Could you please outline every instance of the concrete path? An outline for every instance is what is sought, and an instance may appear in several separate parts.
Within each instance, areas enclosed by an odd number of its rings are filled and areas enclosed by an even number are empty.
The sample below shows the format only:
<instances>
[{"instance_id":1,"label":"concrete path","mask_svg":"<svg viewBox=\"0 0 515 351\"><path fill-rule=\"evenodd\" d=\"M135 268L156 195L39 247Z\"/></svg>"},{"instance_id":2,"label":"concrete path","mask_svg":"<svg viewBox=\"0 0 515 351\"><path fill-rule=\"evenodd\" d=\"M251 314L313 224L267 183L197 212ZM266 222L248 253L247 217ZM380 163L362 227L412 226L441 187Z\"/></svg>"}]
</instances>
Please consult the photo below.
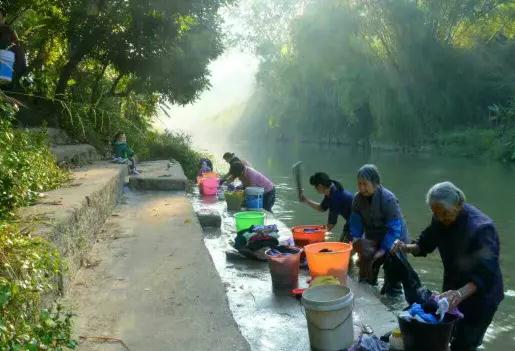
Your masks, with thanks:
<instances>
[{"instance_id":1,"label":"concrete path","mask_svg":"<svg viewBox=\"0 0 515 351\"><path fill-rule=\"evenodd\" d=\"M126 349L119 343L96 339L105 337L120 339L133 351L208 350L250 350L249 345L240 333L229 309L223 284L202 241L202 232L193 212L192 206L183 193L158 192L136 193L128 192L125 204L119 206L105 225L88 259L88 264L78 272L66 301L78 315L76 319L76 335L89 337L82 340L79 351L115 351Z\"/></svg>"}]
</instances>

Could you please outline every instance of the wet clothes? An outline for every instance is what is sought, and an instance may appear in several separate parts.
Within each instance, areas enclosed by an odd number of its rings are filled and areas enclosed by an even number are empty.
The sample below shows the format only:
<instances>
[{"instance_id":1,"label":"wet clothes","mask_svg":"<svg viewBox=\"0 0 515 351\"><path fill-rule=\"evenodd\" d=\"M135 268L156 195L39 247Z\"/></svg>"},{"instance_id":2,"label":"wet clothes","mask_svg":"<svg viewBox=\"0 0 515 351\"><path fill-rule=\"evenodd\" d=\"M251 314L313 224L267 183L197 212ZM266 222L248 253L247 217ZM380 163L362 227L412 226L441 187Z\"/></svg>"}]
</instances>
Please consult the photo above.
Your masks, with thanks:
<instances>
[{"instance_id":1,"label":"wet clothes","mask_svg":"<svg viewBox=\"0 0 515 351\"><path fill-rule=\"evenodd\" d=\"M402 284L406 301L410 304L417 302L421 304L421 299L419 295L419 290L421 287L421 282L416 272L408 261L405 253L398 253L394 255L387 253L380 259L373 261L373 257L379 246L378 242L362 239L356 242L355 247L360 256L359 263L359 281L366 282L372 285L376 285L380 268L382 266L384 267L385 277L385 282L381 294L388 293L395 291L399 285L398 283Z\"/></svg>"},{"instance_id":2,"label":"wet clothes","mask_svg":"<svg viewBox=\"0 0 515 351\"><path fill-rule=\"evenodd\" d=\"M262 249L273 248L279 245L278 237L279 238L278 230L276 225L272 225L268 226L253 226L245 230L238 232L236 237L234 246L239 252L248 257L253 258L257 258L254 253Z\"/></svg>"},{"instance_id":3,"label":"wet clothes","mask_svg":"<svg viewBox=\"0 0 515 351\"><path fill-rule=\"evenodd\" d=\"M340 241L344 241L346 242L350 241L349 228L349 222L352 209L353 195L348 191L344 189L340 183L336 181L332 181L330 188L330 194L324 197L323 201L321 202L320 207L323 211L329 210L328 219L328 224L337 225L338 216L341 215L346 221Z\"/></svg>"},{"instance_id":4,"label":"wet clothes","mask_svg":"<svg viewBox=\"0 0 515 351\"><path fill-rule=\"evenodd\" d=\"M438 248L444 268L443 291L456 290L472 281L477 287L478 291L459 305L459 309L465 315L464 319L458 322L453 338L453 350L474 350L481 344L484 334L504 296L504 288L502 275L499 263L500 245L496 229L491 219L473 206L465 204L455 222L451 226L446 226L433 218L430 225L423 231L417 241L420 251L418 256L425 256Z\"/></svg>"}]
</instances>

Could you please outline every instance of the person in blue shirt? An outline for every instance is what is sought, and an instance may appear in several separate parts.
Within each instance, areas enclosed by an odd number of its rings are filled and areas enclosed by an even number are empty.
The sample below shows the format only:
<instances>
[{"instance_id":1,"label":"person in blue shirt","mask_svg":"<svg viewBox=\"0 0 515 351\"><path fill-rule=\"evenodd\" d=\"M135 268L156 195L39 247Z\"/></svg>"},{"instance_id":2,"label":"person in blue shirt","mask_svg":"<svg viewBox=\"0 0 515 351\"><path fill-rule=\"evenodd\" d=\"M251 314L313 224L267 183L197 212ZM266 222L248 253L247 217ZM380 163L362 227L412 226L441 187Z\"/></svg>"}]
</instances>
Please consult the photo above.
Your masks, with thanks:
<instances>
[{"instance_id":1,"label":"person in blue shirt","mask_svg":"<svg viewBox=\"0 0 515 351\"><path fill-rule=\"evenodd\" d=\"M443 282L443 293L439 296L447 298L451 309L457 306L465 317L457 322L452 335L451 346L451 351L469 351L476 350L482 343L484 335L504 297L504 284L499 262L500 250L500 243L496 228L492 220L478 209L466 202L464 193L451 182L444 182L434 185L428 192L426 200L433 213L430 225L423 231L417 241L411 244L400 241L396 241L391 251L396 252L411 253L415 256L425 256L438 249L444 267Z\"/></svg>"},{"instance_id":2,"label":"person in blue shirt","mask_svg":"<svg viewBox=\"0 0 515 351\"><path fill-rule=\"evenodd\" d=\"M350 239L348 225L351 212L353 197L352 193L344 189L340 183L331 179L326 173L320 172L310 177L310 184L315 187L318 193L324 195L322 202L318 203L308 198L302 192L301 201L305 203L312 208L321 212L329 211L327 225L328 231L331 231L337 223L339 215L346 219L346 221L340 241L349 243Z\"/></svg>"},{"instance_id":3,"label":"person in blue shirt","mask_svg":"<svg viewBox=\"0 0 515 351\"><path fill-rule=\"evenodd\" d=\"M401 283L404 288L404 293L408 302L412 302L416 300L417 289L421 286L418 276L409 263L404 254L390 254L392 248L397 240L408 243L408 230L397 199L394 194L382 185L379 172L376 166L367 164L360 168L357 175L358 185L358 192L354 197L350 219L350 231L353 242L359 255L360 281L376 286L380 267L384 265L384 284L381 290L381 294L396 295L402 292Z\"/></svg>"}]
</instances>

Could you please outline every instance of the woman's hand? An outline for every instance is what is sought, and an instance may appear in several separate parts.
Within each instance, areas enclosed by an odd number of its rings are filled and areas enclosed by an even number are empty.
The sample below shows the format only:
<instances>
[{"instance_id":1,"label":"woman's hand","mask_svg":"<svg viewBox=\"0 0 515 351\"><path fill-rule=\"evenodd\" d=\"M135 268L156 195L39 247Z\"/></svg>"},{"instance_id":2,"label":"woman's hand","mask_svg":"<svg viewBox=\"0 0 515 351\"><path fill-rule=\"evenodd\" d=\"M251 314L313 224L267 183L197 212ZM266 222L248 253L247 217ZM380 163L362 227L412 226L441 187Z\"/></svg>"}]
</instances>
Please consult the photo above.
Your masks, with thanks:
<instances>
[{"instance_id":1,"label":"woman's hand","mask_svg":"<svg viewBox=\"0 0 515 351\"><path fill-rule=\"evenodd\" d=\"M417 255L420 251L419 245L415 243L413 244L407 244L402 241L398 239L397 239L392 246L391 250L390 248L390 252L393 256L399 252L410 253L414 255Z\"/></svg>"},{"instance_id":2,"label":"woman's hand","mask_svg":"<svg viewBox=\"0 0 515 351\"><path fill-rule=\"evenodd\" d=\"M305 193L301 193L299 197L299 201L302 202L307 202L308 198L303 194Z\"/></svg>"},{"instance_id":3,"label":"woman's hand","mask_svg":"<svg viewBox=\"0 0 515 351\"><path fill-rule=\"evenodd\" d=\"M390 248L390 252L393 256L394 255L398 252L406 252L407 250L407 244L402 241L398 239L393 243L391 250Z\"/></svg>"},{"instance_id":4,"label":"woman's hand","mask_svg":"<svg viewBox=\"0 0 515 351\"><path fill-rule=\"evenodd\" d=\"M451 310L458 306L463 300L463 296L459 290L450 290L443 293L438 296L439 299L446 298L448 298L447 299L449 303L449 310Z\"/></svg>"}]
</instances>

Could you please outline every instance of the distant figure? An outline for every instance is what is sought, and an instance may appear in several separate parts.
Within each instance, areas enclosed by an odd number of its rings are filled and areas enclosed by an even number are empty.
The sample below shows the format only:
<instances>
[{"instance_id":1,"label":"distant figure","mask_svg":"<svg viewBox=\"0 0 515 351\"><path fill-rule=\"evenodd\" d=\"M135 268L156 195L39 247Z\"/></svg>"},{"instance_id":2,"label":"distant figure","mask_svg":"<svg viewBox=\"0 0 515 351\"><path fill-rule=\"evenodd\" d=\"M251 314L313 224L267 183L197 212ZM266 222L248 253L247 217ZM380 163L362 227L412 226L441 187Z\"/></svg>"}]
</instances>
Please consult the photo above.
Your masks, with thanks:
<instances>
[{"instance_id":1,"label":"distant figure","mask_svg":"<svg viewBox=\"0 0 515 351\"><path fill-rule=\"evenodd\" d=\"M254 169L248 166L246 166L241 162L232 162L229 173L234 179L237 178L242 182L244 188L251 187L259 187L264 188L263 203L263 208L268 211L272 213L272 208L275 202L276 194L276 190L273 182L261 173Z\"/></svg>"},{"instance_id":2,"label":"distant figure","mask_svg":"<svg viewBox=\"0 0 515 351\"><path fill-rule=\"evenodd\" d=\"M206 158L201 158L199 164L200 162L198 176L201 176L205 174L205 173L209 173L213 171L213 166L212 161Z\"/></svg>"},{"instance_id":3,"label":"distant figure","mask_svg":"<svg viewBox=\"0 0 515 351\"><path fill-rule=\"evenodd\" d=\"M118 163L125 164L129 164L129 170L131 175L140 175L139 171L136 169L135 154L133 150L129 147L127 143L127 139L125 133L119 131L116 135L112 143L113 149L113 162Z\"/></svg>"},{"instance_id":4,"label":"distant figure","mask_svg":"<svg viewBox=\"0 0 515 351\"><path fill-rule=\"evenodd\" d=\"M223 159L230 165L237 162L241 162L244 166L250 166L250 164L246 161L242 160L235 155L236 154L229 152L227 152L223 155ZM221 179L220 184L224 184L225 182L232 183L235 179L229 172L228 174L227 174Z\"/></svg>"},{"instance_id":5,"label":"distant figure","mask_svg":"<svg viewBox=\"0 0 515 351\"><path fill-rule=\"evenodd\" d=\"M327 173L319 172L310 177L310 184L315 187L316 191L320 194L325 196L320 204L306 197L303 192L301 196L301 201L305 203L316 211L324 212L329 210L327 224L327 228L330 232L334 228L340 215L344 218L346 222L344 226L343 232L340 237L340 241L349 243L350 239L349 222L352 208L353 196L350 192L344 189L340 183L332 179L331 180Z\"/></svg>"},{"instance_id":6,"label":"distant figure","mask_svg":"<svg viewBox=\"0 0 515 351\"><path fill-rule=\"evenodd\" d=\"M25 53L20 43L17 34L6 22L7 11L3 8L0 8L0 49L12 51L15 55L15 59L13 76L13 80L11 84L11 88L17 86L19 79L26 73L27 69L27 64L26 60Z\"/></svg>"},{"instance_id":7,"label":"distant figure","mask_svg":"<svg viewBox=\"0 0 515 351\"><path fill-rule=\"evenodd\" d=\"M438 249L444 268L442 297L448 298L450 309L457 307L464 314L464 318L458 321L455 326L452 337L451 346L451 351L467 351L476 350L482 343L484 335L504 297L503 279L499 263L500 249L499 237L492 219L473 206L466 203L464 193L451 182L445 182L434 185L428 192L426 201L433 213L430 224L421 234L417 241L412 244L407 244L401 241L397 241L392 249L393 252L400 252L411 253L415 256L425 256Z\"/></svg>"}]
</instances>

